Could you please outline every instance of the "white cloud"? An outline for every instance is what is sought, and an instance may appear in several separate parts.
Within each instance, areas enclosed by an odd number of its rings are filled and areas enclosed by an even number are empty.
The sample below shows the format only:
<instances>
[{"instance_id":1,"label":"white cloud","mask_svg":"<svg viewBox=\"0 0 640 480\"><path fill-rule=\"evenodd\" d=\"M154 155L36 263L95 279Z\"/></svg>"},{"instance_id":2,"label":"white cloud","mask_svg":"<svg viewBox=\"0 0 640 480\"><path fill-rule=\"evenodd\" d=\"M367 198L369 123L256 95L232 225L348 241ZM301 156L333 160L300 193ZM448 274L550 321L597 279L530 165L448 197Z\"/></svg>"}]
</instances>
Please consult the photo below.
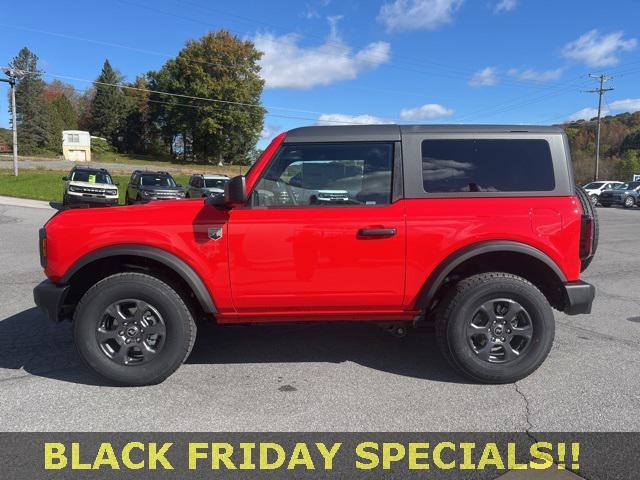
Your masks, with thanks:
<instances>
[{"instance_id":1,"label":"white cloud","mask_svg":"<svg viewBox=\"0 0 640 480\"><path fill-rule=\"evenodd\" d=\"M454 110L443 106L439 104L426 104L419 107L407 109L402 109L399 116L404 120L419 120L432 119L452 116L454 114Z\"/></svg>"},{"instance_id":2,"label":"white cloud","mask_svg":"<svg viewBox=\"0 0 640 480\"><path fill-rule=\"evenodd\" d=\"M586 120L590 120L597 116L597 109L588 107L580 110L574 113L568 117L568 121ZM605 108L602 113L604 115L608 114L608 112Z\"/></svg>"},{"instance_id":3,"label":"white cloud","mask_svg":"<svg viewBox=\"0 0 640 480\"><path fill-rule=\"evenodd\" d=\"M596 28L582 35L578 39L567 44L563 48L562 53L565 57L582 62L591 67L602 67L616 65L619 61L619 53L633 50L637 45L637 40L633 38L624 40L622 31L615 32L602 36Z\"/></svg>"},{"instance_id":4,"label":"white cloud","mask_svg":"<svg viewBox=\"0 0 640 480\"><path fill-rule=\"evenodd\" d=\"M271 139L283 129L280 125L275 125L267 124L265 125L264 125L260 135L260 139L265 140L269 140Z\"/></svg>"},{"instance_id":5,"label":"white cloud","mask_svg":"<svg viewBox=\"0 0 640 480\"><path fill-rule=\"evenodd\" d=\"M542 71L538 71L531 69L526 69L522 70L514 68L508 70L507 74L512 77L516 78L520 80L531 81L545 82L549 81L556 80L562 76L564 69L560 68L551 70Z\"/></svg>"},{"instance_id":6,"label":"white cloud","mask_svg":"<svg viewBox=\"0 0 640 480\"><path fill-rule=\"evenodd\" d=\"M329 17L330 34L326 42L320 46L303 47L298 44L302 37L294 33L278 36L268 33L256 35L254 41L258 50L264 54L260 62L262 76L266 82L266 88L283 88L306 89L321 85L329 85L339 81L355 79L358 75L386 63L390 60L390 44L386 42L373 42L356 52L338 36L337 23L342 17Z\"/></svg>"},{"instance_id":7,"label":"white cloud","mask_svg":"<svg viewBox=\"0 0 640 480\"><path fill-rule=\"evenodd\" d=\"M459 10L464 0L393 0L395 1L383 4L379 12L378 21L382 22L390 32L395 31L401 31L425 29L432 30L451 22L455 13Z\"/></svg>"},{"instance_id":8,"label":"white cloud","mask_svg":"<svg viewBox=\"0 0 640 480\"><path fill-rule=\"evenodd\" d=\"M611 102L610 107L613 111L624 112L635 112L640 111L640 98L636 99L629 99L619 100Z\"/></svg>"},{"instance_id":9,"label":"white cloud","mask_svg":"<svg viewBox=\"0 0 640 480\"><path fill-rule=\"evenodd\" d=\"M340 125L359 124L363 125L370 124L384 124L393 123L395 122L371 115L352 115L336 113L329 114L321 114L316 123L319 125Z\"/></svg>"},{"instance_id":10,"label":"white cloud","mask_svg":"<svg viewBox=\"0 0 640 480\"><path fill-rule=\"evenodd\" d=\"M474 87L489 86L495 86L498 82L497 73L495 67L487 67L474 74L472 78L469 81L469 85Z\"/></svg>"},{"instance_id":11,"label":"white cloud","mask_svg":"<svg viewBox=\"0 0 640 480\"><path fill-rule=\"evenodd\" d=\"M504 12L512 11L516 8L518 4L518 0L501 0L495 5L494 9L494 13L496 14Z\"/></svg>"}]
</instances>

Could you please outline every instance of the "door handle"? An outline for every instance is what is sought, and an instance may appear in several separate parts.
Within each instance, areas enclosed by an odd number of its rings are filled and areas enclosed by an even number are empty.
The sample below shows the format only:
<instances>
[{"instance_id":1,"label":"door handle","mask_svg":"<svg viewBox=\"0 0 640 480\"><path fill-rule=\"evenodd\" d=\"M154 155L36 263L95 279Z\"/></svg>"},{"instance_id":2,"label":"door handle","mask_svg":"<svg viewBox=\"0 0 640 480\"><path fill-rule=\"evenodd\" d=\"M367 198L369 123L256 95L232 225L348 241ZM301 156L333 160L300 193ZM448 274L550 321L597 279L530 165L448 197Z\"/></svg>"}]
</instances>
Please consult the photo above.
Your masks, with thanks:
<instances>
[{"instance_id":1,"label":"door handle","mask_svg":"<svg viewBox=\"0 0 640 480\"><path fill-rule=\"evenodd\" d=\"M358 237L363 238L374 238L389 237L394 236L397 232L397 228L364 228L358 230Z\"/></svg>"}]
</instances>

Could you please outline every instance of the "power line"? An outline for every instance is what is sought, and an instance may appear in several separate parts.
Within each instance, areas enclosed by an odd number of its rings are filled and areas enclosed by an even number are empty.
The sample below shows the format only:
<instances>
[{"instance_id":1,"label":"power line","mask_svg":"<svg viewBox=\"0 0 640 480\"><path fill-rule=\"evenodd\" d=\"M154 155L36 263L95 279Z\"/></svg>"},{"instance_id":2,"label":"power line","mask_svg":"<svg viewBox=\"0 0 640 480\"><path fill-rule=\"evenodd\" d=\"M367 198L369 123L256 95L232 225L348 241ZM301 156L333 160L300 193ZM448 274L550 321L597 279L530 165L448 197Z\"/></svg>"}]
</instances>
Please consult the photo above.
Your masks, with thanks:
<instances>
[{"instance_id":1,"label":"power line","mask_svg":"<svg viewBox=\"0 0 640 480\"><path fill-rule=\"evenodd\" d=\"M599 81L599 88L586 91L586 93L597 93L599 97L598 105L597 126L597 132L596 155L594 171L594 181L598 180L599 171L600 149L601 123L602 103L605 92L614 90L614 88L604 88L604 83L614 79L613 77L603 74L597 75L589 74L590 78L595 79Z\"/></svg>"}]
</instances>

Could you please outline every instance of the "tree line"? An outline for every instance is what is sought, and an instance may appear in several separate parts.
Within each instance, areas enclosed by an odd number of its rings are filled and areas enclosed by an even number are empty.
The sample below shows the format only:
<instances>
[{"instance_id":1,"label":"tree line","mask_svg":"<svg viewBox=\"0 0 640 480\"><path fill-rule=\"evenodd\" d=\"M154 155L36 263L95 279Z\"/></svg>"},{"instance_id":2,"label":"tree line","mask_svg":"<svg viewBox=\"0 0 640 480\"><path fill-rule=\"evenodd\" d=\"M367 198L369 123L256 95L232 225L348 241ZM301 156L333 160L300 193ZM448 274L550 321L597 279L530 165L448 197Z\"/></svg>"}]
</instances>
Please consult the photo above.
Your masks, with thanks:
<instances>
[{"instance_id":1,"label":"tree line","mask_svg":"<svg viewBox=\"0 0 640 480\"><path fill-rule=\"evenodd\" d=\"M18 137L20 154L62 153L62 130L82 129L103 140L92 140L93 147L100 153L111 151L128 154L171 156L184 162L246 164L254 158L256 144L262 130L265 111L260 100L264 86L258 62L261 56L251 41L242 40L225 31L217 31L188 42L175 58L170 59L158 70L139 75L131 82L126 82L121 73L106 59L100 73L90 87L83 91L57 80L46 82L38 65L38 57L25 46L8 65L24 73L17 82L16 93Z\"/></svg>"},{"instance_id":2,"label":"tree line","mask_svg":"<svg viewBox=\"0 0 640 480\"><path fill-rule=\"evenodd\" d=\"M599 179L628 181L632 179L634 174L640 174L640 112L624 113L603 118L601 132L601 158L599 172ZM597 122L593 119L589 121L579 121L562 125L568 136L570 141L574 172L577 181L582 184L593 180L596 144Z\"/></svg>"}]
</instances>

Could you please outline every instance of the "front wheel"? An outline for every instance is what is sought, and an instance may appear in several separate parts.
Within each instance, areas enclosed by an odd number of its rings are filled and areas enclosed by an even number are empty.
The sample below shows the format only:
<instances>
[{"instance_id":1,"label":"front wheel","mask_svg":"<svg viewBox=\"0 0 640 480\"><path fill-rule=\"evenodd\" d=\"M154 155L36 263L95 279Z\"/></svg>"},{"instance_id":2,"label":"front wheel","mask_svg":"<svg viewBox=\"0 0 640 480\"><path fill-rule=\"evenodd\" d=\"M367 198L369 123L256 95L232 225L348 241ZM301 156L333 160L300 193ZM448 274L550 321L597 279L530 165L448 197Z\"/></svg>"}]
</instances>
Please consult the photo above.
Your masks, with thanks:
<instances>
[{"instance_id":1,"label":"front wheel","mask_svg":"<svg viewBox=\"0 0 640 480\"><path fill-rule=\"evenodd\" d=\"M589 197L593 205L595 206L597 205L599 200L599 196L595 194L593 194Z\"/></svg>"},{"instance_id":2,"label":"front wheel","mask_svg":"<svg viewBox=\"0 0 640 480\"><path fill-rule=\"evenodd\" d=\"M635 201L633 197L632 196L628 196L624 199L624 203L623 204L625 208L631 208L635 205Z\"/></svg>"},{"instance_id":3,"label":"front wheel","mask_svg":"<svg viewBox=\"0 0 640 480\"><path fill-rule=\"evenodd\" d=\"M81 358L90 369L111 383L124 386L141 386L161 383L177 369L189 355L195 340L196 328L192 315L182 299L173 288L155 277L139 273L121 273L103 279L88 290L78 304L74 317L74 342Z\"/></svg>"},{"instance_id":4,"label":"front wheel","mask_svg":"<svg viewBox=\"0 0 640 480\"><path fill-rule=\"evenodd\" d=\"M436 334L439 347L445 357L453 367L465 376L475 381L494 384L511 383L528 376L542 364L551 349L555 333L554 317L548 301L536 287L525 279L511 274L495 272L476 275L460 281L445 297L438 308L436 319Z\"/></svg>"}]
</instances>

